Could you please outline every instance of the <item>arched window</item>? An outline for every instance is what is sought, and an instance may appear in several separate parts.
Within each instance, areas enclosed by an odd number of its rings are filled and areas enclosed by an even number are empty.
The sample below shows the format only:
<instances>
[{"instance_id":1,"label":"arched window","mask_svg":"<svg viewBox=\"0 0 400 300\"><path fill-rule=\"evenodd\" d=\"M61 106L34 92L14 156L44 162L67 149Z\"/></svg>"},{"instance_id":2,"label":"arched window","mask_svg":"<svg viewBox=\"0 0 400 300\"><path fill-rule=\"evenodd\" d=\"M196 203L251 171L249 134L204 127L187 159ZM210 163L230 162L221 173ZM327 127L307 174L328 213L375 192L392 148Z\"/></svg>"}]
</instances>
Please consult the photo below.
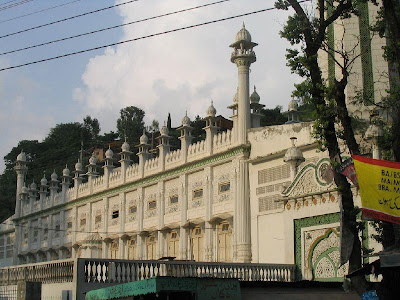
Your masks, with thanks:
<instances>
[{"instance_id":1,"label":"arched window","mask_svg":"<svg viewBox=\"0 0 400 300\"><path fill-rule=\"evenodd\" d=\"M173 257L178 257L179 251L179 236L177 231L176 230L172 230L169 234L168 239L168 256Z\"/></svg>"},{"instance_id":2,"label":"arched window","mask_svg":"<svg viewBox=\"0 0 400 300\"><path fill-rule=\"evenodd\" d=\"M113 259L117 259L118 257L118 253L119 245L117 240L113 240L110 245L110 258Z\"/></svg>"},{"instance_id":3,"label":"arched window","mask_svg":"<svg viewBox=\"0 0 400 300\"><path fill-rule=\"evenodd\" d=\"M230 224L227 222L223 222L218 225L218 261L223 262L228 262L232 261L232 232Z\"/></svg>"},{"instance_id":4,"label":"arched window","mask_svg":"<svg viewBox=\"0 0 400 300\"><path fill-rule=\"evenodd\" d=\"M135 260L136 258L137 245L137 241L135 237L133 237L129 240L128 241L128 259L131 260Z\"/></svg>"},{"instance_id":5,"label":"arched window","mask_svg":"<svg viewBox=\"0 0 400 300\"><path fill-rule=\"evenodd\" d=\"M203 261L203 235L204 237L203 231L200 226L196 226L198 227L193 228L191 235L192 260L193 259L196 261Z\"/></svg>"},{"instance_id":6,"label":"arched window","mask_svg":"<svg viewBox=\"0 0 400 300\"><path fill-rule=\"evenodd\" d=\"M146 241L147 251L147 259L149 260L153 260L157 259L156 255L157 251L156 252L157 246L157 240L154 234L152 234L148 236Z\"/></svg>"}]
</instances>

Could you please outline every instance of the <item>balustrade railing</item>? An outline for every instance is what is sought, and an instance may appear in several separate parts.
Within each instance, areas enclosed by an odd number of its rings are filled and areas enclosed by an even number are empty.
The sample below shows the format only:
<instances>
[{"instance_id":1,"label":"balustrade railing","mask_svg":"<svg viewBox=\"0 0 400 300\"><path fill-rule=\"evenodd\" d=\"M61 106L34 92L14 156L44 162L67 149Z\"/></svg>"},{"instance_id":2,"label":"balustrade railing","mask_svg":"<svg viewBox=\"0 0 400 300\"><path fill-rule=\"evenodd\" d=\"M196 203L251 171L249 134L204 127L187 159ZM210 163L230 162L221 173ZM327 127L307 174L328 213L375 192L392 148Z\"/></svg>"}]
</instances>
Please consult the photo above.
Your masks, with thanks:
<instances>
[{"instance_id":1,"label":"balustrade railing","mask_svg":"<svg viewBox=\"0 0 400 300\"><path fill-rule=\"evenodd\" d=\"M78 270L78 276L83 276L82 280L86 283L102 283L106 284L111 283L121 283L146 279L156 276L189 277L212 278L233 278L245 281L271 281L290 282L295 280L295 265L281 264L268 264L234 263L203 262L173 261L143 260L130 261L126 260L92 259L81 259L84 261L79 264L82 269Z\"/></svg>"},{"instance_id":2,"label":"balustrade railing","mask_svg":"<svg viewBox=\"0 0 400 300\"><path fill-rule=\"evenodd\" d=\"M13 266L5 268L0 268L0 285L12 285L17 284L18 281L29 281L46 283L69 282L73 282L74 260L61 260L57 261L54 261L43 263L32 264Z\"/></svg>"}]
</instances>

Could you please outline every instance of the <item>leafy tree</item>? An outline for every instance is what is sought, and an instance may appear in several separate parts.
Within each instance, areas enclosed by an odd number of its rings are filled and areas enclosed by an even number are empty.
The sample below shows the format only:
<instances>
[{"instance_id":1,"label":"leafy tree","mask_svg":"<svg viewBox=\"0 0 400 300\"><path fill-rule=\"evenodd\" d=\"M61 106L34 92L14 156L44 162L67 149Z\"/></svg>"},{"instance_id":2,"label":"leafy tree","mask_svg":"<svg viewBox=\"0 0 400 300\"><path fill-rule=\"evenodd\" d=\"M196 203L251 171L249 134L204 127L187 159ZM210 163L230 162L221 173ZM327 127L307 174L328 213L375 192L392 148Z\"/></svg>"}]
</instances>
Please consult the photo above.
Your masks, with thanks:
<instances>
[{"instance_id":1,"label":"leafy tree","mask_svg":"<svg viewBox=\"0 0 400 300\"><path fill-rule=\"evenodd\" d=\"M171 130L172 126L171 116L169 112L168 114L167 122L167 126L168 130Z\"/></svg>"},{"instance_id":2,"label":"leafy tree","mask_svg":"<svg viewBox=\"0 0 400 300\"><path fill-rule=\"evenodd\" d=\"M349 261L349 273L361 268L361 244L358 232L357 215L359 211L354 205L351 187L345 176L336 170L337 165L342 162L342 154L339 147L339 137L343 137L351 154L360 154L360 148L355 139L355 135L352 125L352 121L347 110L345 90L352 61L348 59L348 53L342 53L343 63L335 60L335 64L341 71L341 79L335 78L328 83L322 78L322 72L318 63L318 51L327 51L331 58L335 59L334 49L330 49L326 40L329 26L338 19L349 17L351 13L355 12L354 2L350 0L316 1L316 16L308 14L304 7L296 0L279 0L275 3L277 8L286 10L290 7L294 8L295 14L289 17L280 35L285 38L293 45L299 45L294 48L288 49L286 56L289 68L306 80L297 90L298 94L306 91L309 97L307 103L311 104L316 114L316 119L314 127L314 135L320 143L321 148L328 151L334 171L334 181L341 196L341 203L343 211L343 220L342 224L343 230L350 233L352 245ZM360 295L367 289L367 283L363 274L352 277L352 286ZM340 122L343 130L339 132L335 124Z\"/></svg>"},{"instance_id":3,"label":"leafy tree","mask_svg":"<svg viewBox=\"0 0 400 300\"><path fill-rule=\"evenodd\" d=\"M83 125L87 131L90 135L93 140L96 140L100 132L100 126L99 121L95 118L92 119L88 114L83 120Z\"/></svg>"},{"instance_id":4,"label":"leafy tree","mask_svg":"<svg viewBox=\"0 0 400 300\"><path fill-rule=\"evenodd\" d=\"M198 114L192 122L191 123L192 128L193 126L192 134L193 138L192 143L196 143L197 142L205 139L206 138L206 134L204 130L203 129L205 126L205 121L201 119L199 115Z\"/></svg>"},{"instance_id":5,"label":"leafy tree","mask_svg":"<svg viewBox=\"0 0 400 300\"><path fill-rule=\"evenodd\" d=\"M139 143L140 136L142 135L145 128L143 119L145 115L145 112L139 108L134 106L129 106L120 110L120 117L117 121L117 129L120 139L124 141L125 135L128 142L131 146L135 145Z\"/></svg>"},{"instance_id":6,"label":"leafy tree","mask_svg":"<svg viewBox=\"0 0 400 300\"><path fill-rule=\"evenodd\" d=\"M282 112L282 106L276 106L275 108L271 109L262 109L261 114L262 112L261 122L261 126L265 126L276 125L284 124L287 120L287 118Z\"/></svg>"}]
</instances>

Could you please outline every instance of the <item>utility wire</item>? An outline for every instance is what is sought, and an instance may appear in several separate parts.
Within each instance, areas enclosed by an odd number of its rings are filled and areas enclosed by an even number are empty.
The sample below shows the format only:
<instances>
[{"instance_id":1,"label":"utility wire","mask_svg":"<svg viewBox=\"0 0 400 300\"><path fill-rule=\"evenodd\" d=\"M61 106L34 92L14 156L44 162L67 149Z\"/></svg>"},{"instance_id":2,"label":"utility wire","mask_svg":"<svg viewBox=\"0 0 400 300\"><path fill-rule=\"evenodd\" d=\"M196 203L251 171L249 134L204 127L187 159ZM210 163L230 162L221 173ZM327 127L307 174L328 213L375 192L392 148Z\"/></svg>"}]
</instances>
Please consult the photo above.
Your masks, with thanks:
<instances>
[{"instance_id":1,"label":"utility wire","mask_svg":"<svg viewBox=\"0 0 400 300\"><path fill-rule=\"evenodd\" d=\"M241 17L278 9L274 7L263 9L250 12L228 17L191 25L174 29L156 33L135 38L113 43L92 48L82 50L64 54L52 57L30 62L18 65L16 65L0 69L0 72L8 70L13 69L44 62L58 59L74 55L80 54L113 46L119 45L149 38L162 35L180 31L193 28L216 23L233 19ZM302 0L298 2L300 3L308 2L312 0Z\"/></svg>"},{"instance_id":2,"label":"utility wire","mask_svg":"<svg viewBox=\"0 0 400 300\"><path fill-rule=\"evenodd\" d=\"M70 17L58 20L48 23L29 28L25 29L15 32L0 36L0 39L3 38L15 35L40 28L52 25L66 21L80 17L88 15L99 12L113 8L124 5L139 1L140 0L131 0L129 1L128 1L99 9Z\"/></svg>"},{"instance_id":3,"label":"utility wire","mask_svg":"<svg viewBox=\"0 0 400 300\"><path fill-rule=\"evenodd\" d=\"M21 51L30 49L63 41L92 34L114 29L125 26L143 22L163 17L176 14L193 10L222 3L227 2L232 0L222 0L206 4L188 8L163 14L142 19L109 27L96 30L89 32L84 33L63 38L42 43L13 50L8 51L6 52L0 53L0 55L4 55Z\"/></svg>"},{"instance_id":4,"label":"utility wire","mask_svg":"<svg viewBox=\"0 0 400 300\"><path fill-rule=\"evenodd\" d=\"M26 14L15 17L9 19L3 20L0 21L0 23L8 22L14 20L22 18L39 13L54 9L60 7L68 5L82 0L74 0L66 3L50 7L36 11ZM13 0L15 1L17 0Z\"/></svg>"},{"instance_id":5,"label":"utility wire","mask_svg":"<svg viewBox=\"0 0 400 300\"><path fill-rule=\"evenodd\" d=\"M21 1L16 3L10 4L6 6L2 7L0 7L0 11L6 10L14 7L17 6L28 3L29 2L34 1L32 0L23 0ZM3 6L5 4L4 2Z\"/></svg>"}]
</instances>

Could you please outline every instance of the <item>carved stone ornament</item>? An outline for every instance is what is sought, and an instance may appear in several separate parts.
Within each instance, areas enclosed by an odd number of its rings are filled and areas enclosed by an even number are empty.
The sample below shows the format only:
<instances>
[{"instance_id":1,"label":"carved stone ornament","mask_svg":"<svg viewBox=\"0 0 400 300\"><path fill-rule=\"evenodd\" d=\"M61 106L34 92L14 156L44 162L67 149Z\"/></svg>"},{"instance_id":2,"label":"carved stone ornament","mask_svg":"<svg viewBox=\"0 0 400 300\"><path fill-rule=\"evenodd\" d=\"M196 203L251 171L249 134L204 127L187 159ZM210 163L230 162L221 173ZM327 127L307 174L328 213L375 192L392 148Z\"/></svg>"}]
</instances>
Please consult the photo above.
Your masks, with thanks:
<instances>
[{"instance_id":1,"label":"carved stone ornament","mask_svg":"<svg viewBox=\"0 0 400 300\"><path fill-rule=\"evenodd\" d=\"M299 197L308 195L313 193L320 192L328 191L334 189L333 182L333 174L328 160L325 157L316 164L310 163L304 166L299 172L296 177L288 188L284 192L283 190L283 195L287 197Z\"/></svg>"}]
</instances>

